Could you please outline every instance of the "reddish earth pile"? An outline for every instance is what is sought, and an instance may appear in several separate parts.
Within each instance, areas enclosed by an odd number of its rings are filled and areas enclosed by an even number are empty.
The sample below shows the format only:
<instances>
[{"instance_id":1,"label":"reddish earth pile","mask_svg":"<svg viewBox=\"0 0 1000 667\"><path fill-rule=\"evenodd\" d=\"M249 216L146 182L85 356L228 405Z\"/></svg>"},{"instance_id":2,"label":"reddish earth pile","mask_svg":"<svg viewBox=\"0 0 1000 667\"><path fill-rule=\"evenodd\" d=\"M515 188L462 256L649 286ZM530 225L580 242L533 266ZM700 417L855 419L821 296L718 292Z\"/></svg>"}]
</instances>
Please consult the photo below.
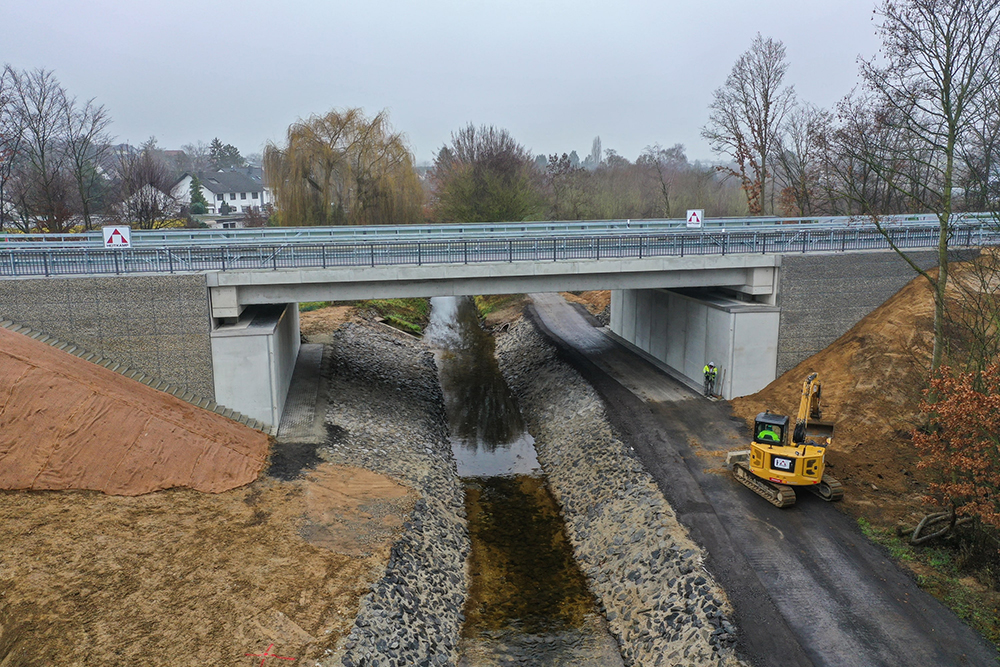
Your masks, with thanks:
<instances>
[{"instance_id":1,"label":"reddish earth pile","mask_svg":"<svg viewBox=\"0 0 1000 667\"><path fill-rule=\"evenodd\" d=\"M66 490L84 488L127 497L179 486L216 493L253 482L265 465L269 442L266 435L19 334L0 329L0 489Z\"/></svg>"},{"instance_id":2,"label":"reddish earth pile","mask_svg":"<svg viewBox=\"0 0 1000 667\"><path fill-rule=\"evenodd\" d=\"M933 335L933 297L927 281L919 276L827 348L802 362L756 394L732 400L734 413L748 421L765 409L795 417L803 381L810 372L818 372L823 388L823 419L836 423L835 439L828 456L832 474L843 481L847 490L844 503L877 519L895 522L921 506L922 475L916 468L916 452L909 435L917 422L919 406L929 369Z\"/></svg>"}]
</instances>

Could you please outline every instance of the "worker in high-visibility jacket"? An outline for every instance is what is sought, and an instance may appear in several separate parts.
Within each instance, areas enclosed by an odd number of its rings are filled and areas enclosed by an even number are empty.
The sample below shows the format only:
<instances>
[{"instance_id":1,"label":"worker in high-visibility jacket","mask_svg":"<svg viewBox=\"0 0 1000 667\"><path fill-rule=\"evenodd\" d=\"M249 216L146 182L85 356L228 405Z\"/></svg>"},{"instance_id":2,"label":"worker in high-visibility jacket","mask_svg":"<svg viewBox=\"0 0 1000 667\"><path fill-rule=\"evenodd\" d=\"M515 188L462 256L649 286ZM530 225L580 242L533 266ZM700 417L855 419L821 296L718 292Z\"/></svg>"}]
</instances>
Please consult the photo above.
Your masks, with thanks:
<instances>
[{"instance_id":1,"label":"worker in high-visibility jacket","mask_svg":"<svg viewBox=\"0 0 1000 667\"><path fill-rule=\"evenodd\" d=\"M717 376L717 369L713 363L709 362L703 369L704 374L705 392L706 396L711 397L714 393L715 384Z\"/></svg>"}]
</instances>

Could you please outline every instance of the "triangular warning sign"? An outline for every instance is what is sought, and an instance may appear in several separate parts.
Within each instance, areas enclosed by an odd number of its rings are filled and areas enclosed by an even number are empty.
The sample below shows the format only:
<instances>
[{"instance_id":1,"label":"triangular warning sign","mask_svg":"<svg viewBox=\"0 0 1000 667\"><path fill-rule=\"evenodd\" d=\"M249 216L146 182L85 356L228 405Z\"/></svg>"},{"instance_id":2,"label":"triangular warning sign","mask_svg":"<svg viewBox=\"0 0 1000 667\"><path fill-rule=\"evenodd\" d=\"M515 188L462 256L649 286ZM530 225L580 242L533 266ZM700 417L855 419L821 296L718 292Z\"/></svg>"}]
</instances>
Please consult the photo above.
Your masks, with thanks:
<instances>
[{"instance_id":1,"label":"triangular warning sign","mask_svg":"<svg viewBox=\"0 0 1000 667\"><path fill-rule=\"evenodd\" d=\"M687 221L694 223L700 223L701 221L698 211L691 211Z\"/></svg>"},{"instance_id":2,"label":"triangular warning sign","mask_svg":"<svg viewBox=\"0 0 1000 667\"><path fill-rule=\"evenodd\" d=\"M117 228L111 234L107 242L109 245L114 243L118 243L125 244L126 242L125 238Z\"/></svg>"}]
</instances>

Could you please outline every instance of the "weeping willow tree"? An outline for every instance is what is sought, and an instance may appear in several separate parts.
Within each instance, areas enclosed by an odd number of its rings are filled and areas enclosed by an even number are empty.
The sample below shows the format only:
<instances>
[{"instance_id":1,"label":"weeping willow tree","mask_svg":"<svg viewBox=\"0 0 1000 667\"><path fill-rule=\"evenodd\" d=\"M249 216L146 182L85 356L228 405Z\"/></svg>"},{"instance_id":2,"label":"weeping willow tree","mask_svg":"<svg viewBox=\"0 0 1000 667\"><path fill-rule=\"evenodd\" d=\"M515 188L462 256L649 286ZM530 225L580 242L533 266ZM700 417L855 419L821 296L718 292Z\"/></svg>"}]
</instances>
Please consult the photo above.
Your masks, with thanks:
<instances>
[{"instance_id":1,"label":"weeping willow tree","mask_svg":"<svg viewBox=\"0 0 1000 667\"><path fill-rule=\"evenodd\" d=\"M392 130L385 110L368 120L361 109L353 109L333 110L323 116L314 116L289 126L285 147L268 144L265 149L263 163L268 185L274 193L281 225L400 224L419 222L422 218L423 193L403 135Z\"/></svg>"}]
</instances>

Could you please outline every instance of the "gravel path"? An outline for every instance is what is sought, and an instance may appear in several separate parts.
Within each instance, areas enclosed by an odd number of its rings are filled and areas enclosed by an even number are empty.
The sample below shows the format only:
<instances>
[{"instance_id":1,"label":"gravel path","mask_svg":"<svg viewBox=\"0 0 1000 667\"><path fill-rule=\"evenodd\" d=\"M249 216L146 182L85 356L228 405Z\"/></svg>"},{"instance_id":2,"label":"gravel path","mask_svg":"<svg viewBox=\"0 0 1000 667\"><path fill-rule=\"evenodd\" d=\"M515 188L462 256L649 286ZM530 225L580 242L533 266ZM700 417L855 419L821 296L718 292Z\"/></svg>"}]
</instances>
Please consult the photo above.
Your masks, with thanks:
<instances>
[{"instance_id":1,"label":"gravel path","mask_svg":"<svg viewBox=\"0 0 1000 667\"><path fill-rule=\"evenodd\" d=\"M319 455L328 462L361 467L397 478L421 493L401 539L393 546L385 575L363 600L354 626L342 649L322 663L324 667L339 664L349 667L455 665L464 602L468 585L465 564L470 545L464 512L464 491L456 473L447 433L446 417L432 354L418 340L377 327L348 322L335 333L323 361L322 376L326 386L328 406L326 417L327 443Z\"/></svg>"},{"instance_id":2,"label":"gravel path","mask_svg":"<svg viewBox=\"0 0 1000 667\"><path fill-rule=\"evenodd\" d=\"M731 610L722 591L702 566L704 555L677 520L654 481L630 449L612 433L601 402L592 388L571 368L558 360L554 349L529 321L523 320L497 339L497 353L502 371L518 398L552 491L562 507L568 533L576 555L620 645L625 664L651 666L738 665L732 647L736 631L727 618Z\"/></svg>"}]
</instances>

